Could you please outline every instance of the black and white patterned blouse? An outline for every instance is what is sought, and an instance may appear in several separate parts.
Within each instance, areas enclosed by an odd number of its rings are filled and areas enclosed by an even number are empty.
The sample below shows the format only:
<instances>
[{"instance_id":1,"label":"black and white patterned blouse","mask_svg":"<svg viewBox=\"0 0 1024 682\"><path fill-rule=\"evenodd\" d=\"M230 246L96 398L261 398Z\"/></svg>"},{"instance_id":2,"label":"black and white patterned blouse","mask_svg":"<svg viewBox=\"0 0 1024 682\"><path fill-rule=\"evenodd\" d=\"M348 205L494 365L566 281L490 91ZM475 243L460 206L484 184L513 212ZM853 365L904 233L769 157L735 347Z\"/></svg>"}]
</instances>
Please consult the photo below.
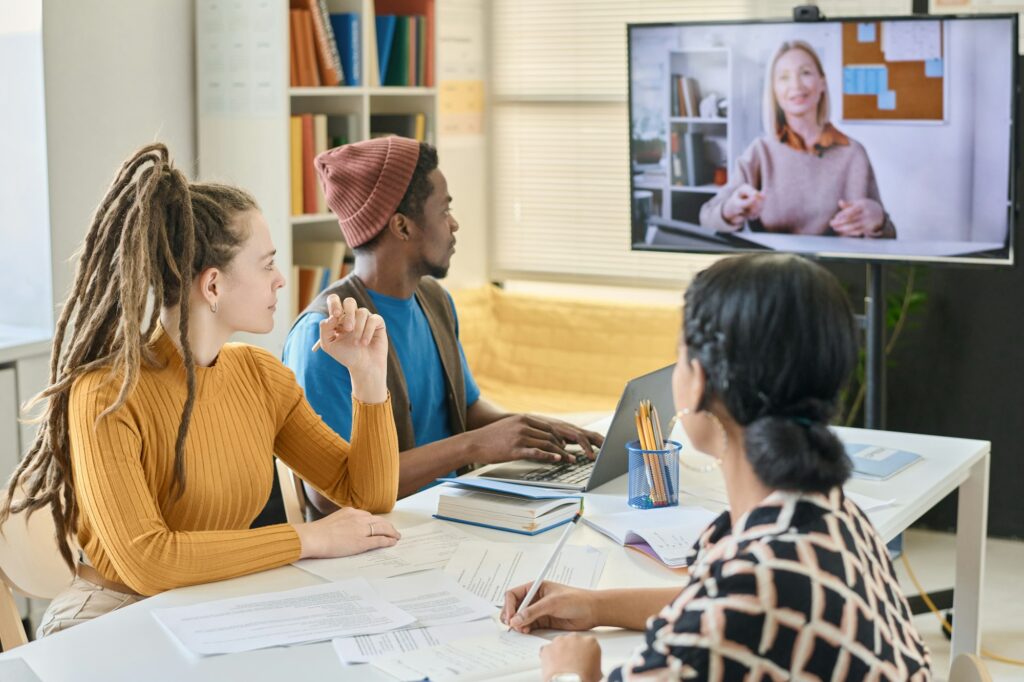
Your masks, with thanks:
<instances>
[{"instance_id":1,"label":"black and white patterned blouse","mask_svg":"<svg viewBox=\"0 0 1024 682\"><path fill-rule=\"evenodd\" d=\"M646 643L619 669L612 672L609 680L864 680L931 680L931 656L911 621L909 607L896 578L884 544L862 511L836 487L829 495L774 492L733 527L727 511L712 523L690 551L690 581L677 598L647 622Z\"/></svg>"}]
</instances>

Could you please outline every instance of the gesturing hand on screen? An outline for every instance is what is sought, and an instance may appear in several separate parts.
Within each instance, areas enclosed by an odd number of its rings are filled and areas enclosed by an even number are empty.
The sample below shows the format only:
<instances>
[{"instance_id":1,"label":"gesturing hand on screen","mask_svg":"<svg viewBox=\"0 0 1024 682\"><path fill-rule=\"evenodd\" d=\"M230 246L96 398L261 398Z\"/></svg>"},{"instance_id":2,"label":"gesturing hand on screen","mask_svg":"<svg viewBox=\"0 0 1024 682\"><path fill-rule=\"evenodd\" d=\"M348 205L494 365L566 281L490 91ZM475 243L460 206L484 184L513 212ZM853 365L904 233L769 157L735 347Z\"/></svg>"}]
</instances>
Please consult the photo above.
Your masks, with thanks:
<instances>
[{"instance_id":1,"label":"gesturing hand on screen","mask_svg":"<svg viewBox=\"0 0 1024 682\"><path fill-rule=\"evenodd\" d=\"M883 230L885 219L884 211L879 203L871 199L864 198L851 201L839 200L839 210L830 222L830 226L839 236L877 238L883 236Z\"/></svg>"},{"instance_id":2,"label":"gesturing hand on screen","mask_svg":"<svg viewBox=\"0 0 1024 682\"><path fill-rule=\"evenodd\" d=\"M738 225L744 220L756 219L760 217L764 206L764 194L749 184L745 183L736 188L724 204L722 208L722 214L726 221L734 225Z\"/></svg>"}]
</instances>

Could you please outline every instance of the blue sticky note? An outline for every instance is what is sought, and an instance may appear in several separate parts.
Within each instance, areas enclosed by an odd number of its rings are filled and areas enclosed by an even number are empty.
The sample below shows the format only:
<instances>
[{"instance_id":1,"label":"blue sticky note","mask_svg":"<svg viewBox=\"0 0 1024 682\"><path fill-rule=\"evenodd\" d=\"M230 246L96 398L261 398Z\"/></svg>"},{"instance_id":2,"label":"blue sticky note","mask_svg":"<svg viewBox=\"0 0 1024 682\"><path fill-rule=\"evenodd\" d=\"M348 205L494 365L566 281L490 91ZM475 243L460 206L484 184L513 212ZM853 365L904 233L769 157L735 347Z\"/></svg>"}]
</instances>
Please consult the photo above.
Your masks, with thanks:
<instances>
[{"instance_id":1,"label":"blue sticky note","mask_svg":"<svg viewBox=\"0 0 1024 682\"><path fill-rule=\"evenodd\" d=\"M863 94L867 92L867 77L866 70L862 68L858 68L857 71L856 84L855 89L857 94Z\"/></svg>"},{"instance_id":2,"label":"blue sticky note","mask_svg":"<svg viewBox=\"0 0 1024 682\"><path fill-rule=\"evenodd\" d=\"M878 109L891 111L896 109L896 91L888 90L878 94Z\"/></svg>"},{"instance_id":3,"label":"blue sticky note","mask_svg":"<svg viewBox=\"0 0 1024 682\"><path fill-rule=\"evenodd\" d=\"M846 94L856 94L856 69L852 67L845 67L843 71L843 89Z\"/></svg>"},{"instance_id":4,"label":"blue sticky note","mask_svg":"<svg viewBox=\"0 0 1024 682\"><path fill-rule=\"evenodd\" d=\"M858 42L865 43L871 43L876 42L877 38L876 31L876 24L873 22L866 22L864 23L859 23L857 31Z\"/></svg>"},{"instance_id":5,"label":"blue sticky note","mask_svg":"<svg viewBox=\"0 0 1024 682\"><path fill-rule=\"evenodd\" d=\"M925 61L925 73L926 77L935 78L939 78L943 76L943 69L944 71L943 61L940 57L936 59L930 59Z\"/></svg>"},{"instance_id":6,"label":"blue sticky note","mask_svg":"<svg viewBox=\"0 0 1024 682\"><path fill-rule=\"evenodd\" d=\"M873 68L871 69L867 69L867 94L878 94L882 91L879 86L878 70Z\"/></svg>"}]
</instances>

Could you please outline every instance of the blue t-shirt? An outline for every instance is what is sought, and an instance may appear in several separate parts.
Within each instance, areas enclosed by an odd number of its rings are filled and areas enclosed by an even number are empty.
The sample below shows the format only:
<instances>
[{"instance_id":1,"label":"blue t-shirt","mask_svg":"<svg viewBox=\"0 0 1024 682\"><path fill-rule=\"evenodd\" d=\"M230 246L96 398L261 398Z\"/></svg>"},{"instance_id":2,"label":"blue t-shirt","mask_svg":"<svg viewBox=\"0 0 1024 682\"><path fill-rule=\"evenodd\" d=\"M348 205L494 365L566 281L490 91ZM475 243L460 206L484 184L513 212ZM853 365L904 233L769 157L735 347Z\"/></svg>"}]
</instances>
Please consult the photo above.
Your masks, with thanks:
<instances>
[{"instance_id":1,"label":"blue t-shirt","mask_svg":"<svg viewBox=\"0 0 1024 682\"><path fill-rule=\"evenodd\" d=\"M416 447L452 436L447 399L447 388L440 356L426 317L415 296L400 299L369 291L374 306L385 321L390 344L395 350L406 381ZM307 313L299 319L287 337L283 353L284 363L293 370L312 407L330 427L346 440L350 440L352 420L351 380L348 370L325 352L309 352L319 337L319 323L327 316L317 313ZM459 351L465 382L467 407L479 400L480 392L468 368L460 343ZM458 331L458 321L456 316L456 335Z\"/></svg>"}]
</instances>

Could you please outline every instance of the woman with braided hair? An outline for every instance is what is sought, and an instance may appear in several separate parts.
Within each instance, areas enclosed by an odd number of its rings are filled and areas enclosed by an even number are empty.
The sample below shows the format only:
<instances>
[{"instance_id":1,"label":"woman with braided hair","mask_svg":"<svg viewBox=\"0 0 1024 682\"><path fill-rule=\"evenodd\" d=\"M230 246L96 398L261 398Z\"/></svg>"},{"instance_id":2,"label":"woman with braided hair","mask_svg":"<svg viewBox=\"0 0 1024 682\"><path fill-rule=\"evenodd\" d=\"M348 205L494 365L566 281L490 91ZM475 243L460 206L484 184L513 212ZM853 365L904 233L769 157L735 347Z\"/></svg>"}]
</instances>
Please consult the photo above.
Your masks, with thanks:
<instances>
[{"instance_id":1,"label":"woman with braided hair","mask_svg":"<svg viewBox=\"0 0 1024 682\"><path fill-rule=\"evenodd\" d=\"M646 630L645 642L609 680L865 679L930 680L930 655L913 623L884 544L863 512L842 491L851 467L842 444L828 426L840 392L854 365L857 347L852 310L838 281L819 265L793 255L759 254L722 259L696 276L685 295L683 338L673 379L673 394L681 424L692 446L719 459L730 507L701 534L691 551L684 588L589 591L545 582L530 606L515 614L530 585L509 590L501 618L520 633L540 628L584 630L601 625ZM573 635L558 638L540 652L545 680L588 682L602 678L600 647L594 637Z\"/></svg>"},{"instance_id":2,"label":"woman with braided hair","mask_svg":"<svg viewBox=\"0 0 1024 682\"><path fill-rule=\"evenodd\" d=\"M353 430L350 444L336 435L310 408L291 371L265 349L226 341L236 332L265 333L271 331L278 290L284 286L267 224L251 196L239 189L219 184L191 183L170 162L167 147L154 143L127 159L97 210L80 255L74 284L56 327L48 386L37 399L46 403L37 438L11 479L0 517L49 508L56 522L59 550L77 574L72 585L52 602L39 628L40 637L170 588L234 577L287 564L300 558L344 556L395 544L399 536L390 523L371 514L390 511L397 497L398 469L397 440L386 383L387 339L383 321L350 299L330 301L330 315L319 327L322 350L347 367L353 379ZM343 509L314 523L250 528L271 489L274 453ZM13 498L20 485L26 496Z\"/></svg>"}]
</instances>

